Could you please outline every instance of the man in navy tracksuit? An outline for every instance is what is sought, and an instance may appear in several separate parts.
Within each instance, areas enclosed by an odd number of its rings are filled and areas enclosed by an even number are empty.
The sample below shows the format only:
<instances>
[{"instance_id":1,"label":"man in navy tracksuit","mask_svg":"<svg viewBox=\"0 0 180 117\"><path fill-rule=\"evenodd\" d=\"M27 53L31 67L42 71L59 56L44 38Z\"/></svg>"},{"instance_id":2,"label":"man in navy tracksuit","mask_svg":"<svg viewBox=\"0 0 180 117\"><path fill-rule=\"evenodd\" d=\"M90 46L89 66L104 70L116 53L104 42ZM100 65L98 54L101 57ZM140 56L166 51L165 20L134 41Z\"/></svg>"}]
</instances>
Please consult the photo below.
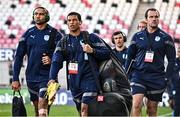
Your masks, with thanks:
<instances>
[{"instance_id":1,"label":"man in navy tracksuit","mask_svg":"<svg viewBox=\"0 0 180 117\"><path fill-rule=\"evenodd\" d=\"M18 45L15 57L13 78L12 87L14 91L20 90L21 86L20 82L19 81L19 75L23 61L23 56L27 55L28 64L27 65L26 74L26 78L28 90L30 94L30 99L33 103L35 108L35 115L38 116L47 116L47 101L45 98L45 94L47 89L47 85L49 78L49 72L51 60L52 55L55 49L55 45L53 49L53 47L49 47L50 35L52 34L52 30L57 30L55 29L46 23L49 21L49 12L43 7L37 7L33 12L33 19L35 23L35 26L27 30L21 38ZM62 36L59 32L55 32L53 37L56 37L53 39L54 46L62 37Z\"/></svg>"},{"instance_id":2,"label":"man in navy tracksuit","mask_svg":"<svg viewBox=\"0 0 180 117\"><path fill-rule=\"evenodd\" d=\"M104 60L108 58L110 53L103 43L101 42L99 37L94 34L89 34L89 41L93 44L93 49L89 44L85 44L83 41L83 35L80 28L81 23L82 23L80 14L76 12L72 12L68 14L67 19L67 24L70 31L70 34L68 35L67 44L67 56L65 56L61 50L62 50L61 44L59 42L56 48L55 52L53 56L50 72L50 79L49 83L54 82L57 78L58 71L63 67L63 61L67 61L68 63L68 80L72 95L76 104L77 109L79 113L82 117L87 116L88 116L88 105L97 95L98 90L94 76L99 74L98 70L98 66L96 62L96 61L100 60ZM93 61L93 68L95 72L93 75L93 73L89 61ZM87 56L87 54L91 54L91 57Z\"/></svg>"},{"instance_id":3,"label":"man in navy tracksuit","mask_svg":"<svg viewBox=\"0 0 180 117\"><path fill-rule=\"evenodd\" d=\"M115 48L112 50L115 52L123 66L124 68L125 66L125 62L127 58L127 48L124 43L127 41L126 35L122 32L121 31L117 31L113 33L112 36L112 43L115 44Z\"/></svg>"},{"instance_id":4,"label":"man in navy tracksuit","mask_svg":"<svg viewBox=\"0 0 180 117\"><path fill-rule=\"evenodd\" d=\"M130 45L128 51L128 57L126 65L126 69L127 69L132 59L136 59L132 67L133 71L131 79L131 83L133 98L132 116L140 116L141 112L143 98L144 96L148 98L147 105L147 112L148 116L157 116L157 110L158 102L162 100L162 95L166 87L167 78L168 79L170 79L173 73L174 63L175 65L175 49L173 41L171 37L166 33L159 28L158 27L160 13L156 10L157 9L151 8L146 11L145 16L145 17L147 21L147 28L144 30L136 33L133 37ZM167 69L165 73L164 60L165 56L167 57L168 63Z\"/></svg>"},{"instance_id":5,"label":"man in navy tracksuit","mask_svg":"<svg viewBox=\"0 0 180 117\"><path fill-rule=\"evenodd\" d=\"M177 54L176 62L175 64L174 71L173 78L170 85L171 85L170 89L172 91L168 93L170 93L170 98L169 103L170 101L170 106L173 108L174 112L173 111L173 116L180 116L180 47L178 47Z\"/></svg>"}]
</instances>

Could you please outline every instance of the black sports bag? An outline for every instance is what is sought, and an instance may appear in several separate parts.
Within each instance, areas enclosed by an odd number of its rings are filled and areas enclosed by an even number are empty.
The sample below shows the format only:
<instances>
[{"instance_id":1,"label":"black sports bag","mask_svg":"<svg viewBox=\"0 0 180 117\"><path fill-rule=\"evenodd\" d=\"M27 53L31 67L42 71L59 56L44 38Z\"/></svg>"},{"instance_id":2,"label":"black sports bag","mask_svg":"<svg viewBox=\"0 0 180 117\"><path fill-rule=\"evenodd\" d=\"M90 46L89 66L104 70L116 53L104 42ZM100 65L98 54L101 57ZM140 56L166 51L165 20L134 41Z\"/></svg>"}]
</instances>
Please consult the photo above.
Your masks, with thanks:
<instances>
[{"instance_id":1,"label":"black sports bag","mask_svg":"<svg viewBox=\"0 0 180 117\"><path fill-rule=\"evenodd\" d=\"M15 90L13 93L12 108L12 116L14 117L23 116L27 116L26 109L24 105L23 99L21 95L20 91L18 91L19 95L20 96L16 96L15 94Z\"/></svg>"},{"instance_id":2,"label":"black sports bag","mask_svg":"<svg viewBox=\"0 0 180 117\"><path fill-rule=\"evenodd\" d=\"M127 75L118 58L114 52L112 51L111 47L102 40L101 40L108 49L109 49L110 53L110 57L108 60L102 61L97 61L99 65L99 72L100 76L99 77L95 75L95 72L93 68L93 64L91 60L91 56L92 55L88 54L89 62L91 66L92 71L96 80L97 85L100 91L98 96L97 96L96 100L92 101L89 105L88 114L90 116L130 116L130 113L132 105L132 97L130 89L130 84ZM88 33L89 32L84 31L83 34L85 43L87 43L92 46L93 46L89 40Z\"/></svg>"},{"instance_id":3,"label":"black sports bag","mask_svg":"<svg viewBox=\"0 0 180 117\"><path fill-rule=\"evenodd\" d=\"M90 103L88 109L89 107L88 114L90 116L129 116L130 114L129 108L127 104L126 100L123 96L118 93L112 92L108 92L110 93L103 93L98 96L97 99ZM131 104L130 102L129 104Z\"/></svg>"}]
</instances>

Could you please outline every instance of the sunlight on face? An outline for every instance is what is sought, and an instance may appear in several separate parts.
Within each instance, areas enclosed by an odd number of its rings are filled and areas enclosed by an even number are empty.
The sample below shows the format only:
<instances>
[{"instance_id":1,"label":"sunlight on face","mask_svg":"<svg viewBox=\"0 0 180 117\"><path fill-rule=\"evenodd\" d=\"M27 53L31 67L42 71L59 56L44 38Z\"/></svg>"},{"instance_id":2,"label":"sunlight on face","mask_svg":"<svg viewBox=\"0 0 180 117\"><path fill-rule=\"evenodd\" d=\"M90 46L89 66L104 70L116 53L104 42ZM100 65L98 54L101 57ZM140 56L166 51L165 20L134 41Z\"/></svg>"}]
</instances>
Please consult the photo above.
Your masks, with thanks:
<instances>
[{"instance_id":1,"label":"sunlight on face","mask_svg":"<svg viewBox=\"0 0 180 117\"><path fill-rule=\"evenodd\" d=\"M81 21L79 21L77 16L75 15L71 15L69 16L68 16L67 20L67 24L70 31L74 32L80 29Z\"/></svg>"},{"instance_id":2,"label":"sunlight on face","mask_svg":"<svg viewBox=\"0 0 180 117\"><path fill-rule=\"evenodd\" d=\"M152 28L157 28L159 23L159 13L156 11L149 11L148 13L147 20L148 26Z\"/></svg>"}]
</instances>

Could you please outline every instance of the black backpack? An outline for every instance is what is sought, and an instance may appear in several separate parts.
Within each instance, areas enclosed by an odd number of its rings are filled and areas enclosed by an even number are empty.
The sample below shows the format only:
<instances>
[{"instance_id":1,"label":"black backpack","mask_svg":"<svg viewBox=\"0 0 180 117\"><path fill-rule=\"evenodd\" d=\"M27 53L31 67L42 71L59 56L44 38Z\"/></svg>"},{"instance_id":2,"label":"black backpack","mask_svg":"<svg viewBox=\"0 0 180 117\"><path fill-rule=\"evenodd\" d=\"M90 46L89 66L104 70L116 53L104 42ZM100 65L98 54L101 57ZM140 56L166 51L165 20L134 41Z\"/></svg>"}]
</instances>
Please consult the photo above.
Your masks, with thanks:
<instances>
[{"instance_id":1,"label":"black backpack","mask_svg":"<svg viewBox=\"0 0 180 117\"><path fill-rule=\"evenodd\" d=\"M15 93L16 91L13 92L12 108L12 116L14 117L18 116L16 117L21 116L27 116L26 109L24 105L23 99L21 95L20 91L18 91L19 95L20 96L16 96Z\"/></svg>"},{"instance_id":2,"label":"black backpack","mask_svg":"<svg viewBox=\"0 0 180 117\"><path fill-rule=\"evenodd\" d=\"M89 104L89 108L88 115L91 116L114 116L112 115L119 116L129 116L130 114L131 109L132 105L132 97L130 89L130 84L127 75L118 58L113 51L109 45L102 40L101 40L110 51L110 59L103 61L97 61L97 62L99 66L100 78L97 78L97 77L93 68L92 61L89 61L91 66L92 71L95 76L97 85L99 87L100 93L99 91L99 96L97 96L97 100L95 100L91 103ZM65 56L67 56L67 49L66 51L68 35L62 39L61 42L61 48L64 55ZM84 42L88 44L92 47L94 47L93 46L89 39L89 34L87 31L83 31L83 36ZM103 97L103 100L98 101L98 97ZM88 58L92 57L89 53Z\"/></svg>"}]
</instances>

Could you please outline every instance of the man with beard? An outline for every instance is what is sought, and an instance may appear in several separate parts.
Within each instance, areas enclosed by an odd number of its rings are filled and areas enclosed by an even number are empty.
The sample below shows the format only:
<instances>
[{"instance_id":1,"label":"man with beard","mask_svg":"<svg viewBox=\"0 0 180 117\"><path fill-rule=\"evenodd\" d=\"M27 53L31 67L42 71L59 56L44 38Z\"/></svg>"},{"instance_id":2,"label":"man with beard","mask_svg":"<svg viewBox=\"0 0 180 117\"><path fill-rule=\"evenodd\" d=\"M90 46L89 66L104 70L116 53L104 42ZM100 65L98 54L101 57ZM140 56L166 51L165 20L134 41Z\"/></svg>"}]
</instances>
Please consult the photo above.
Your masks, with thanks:
<instances>
[{"instance_id":1,"label":"man with beard","mask_svg":"<svg viewBox=\"0 0 180 117\"><path fill-rule=\"evenodd\" d=\"M127 69L132 59L136 60L135 61L132 66L133 70L131 78L131 85L133 97L132 117L133 116L140 116L143 102L143 97L147 97L147 111L146 111L148 116L157 116L157 112L158 102L162 100L162 95L166 87L168 79L171 79L173 72L175 61L175 56L176 58L174 44L172 39L171 36L166 33L159 28L158 27L160 14L159 13L156 9L152 8L149 8L145 13L145 17L147 21L147 27L146 29L136 33L135 34L132 39L130 45L128 49L128 56L127 61L125 66L126 68ZM168 61L168 65L166 70L165 72L164 59L166 55Z\"/></svg>"},{"instance_id":2,"label":"man with beard","mask_svg":"<svg viewBox=\"0 0 180 117\"><path fill-rule=\"evenodd\" d=\"M114 32L112 36L112 43L115 44L115 48L112 50L115 52L123 66L125 66L125 62L127 58L127 48L124 43L125 43L127 39L125 34L123 32L119 31L115 32Z\"/></svg>"},{"instance_id":3,"label":"man with beard","mask_svg":"<svg viewBox=\"0 0 180 117\"><path fill-rule=\"evenodd\" d=\"M33 12L33 19L35 23L35 26L27 30L24 34L19 41L19 43L16 52L14 64L14 72L13 76L12 89L16 91L17 91L21 89L21 85L19 81L19 75L23 61L23 58L26 54L28 58L27 57L28 62L26 70L26 78L28 90L30 94L30 99L33 103L35 110L35 116L43 116L43 117L48 115L48 104L46 99L45 98L45 94L47 89L47 85L49 77L49 71L51 62L51 58L55 48L56 43L62 38L62 35L54 28L48 24L46 23L50 20L49 13L44 7L37 7ZM52 42L51 47L49 46L50 41ZM50 40L52 39L53 41Z\"/></svg>"},{"instance_id":4,"label":"man with beard","mask_svg":"<svg viewBox=\"0 0 180 117\"><path fill-rule=\"evenodd\" d=\"M110 57L110 53L98 36L92 33L88 35L89 39L89 40L92 45L90 45L84 42L83 36L83 32L82 32L80 27L82 23L81 16L78 12L72 12L68 14L67 19L67 24L70 32L67 36L66 43L66 51L67 55L63 54L62 48L63 48L61 43L58 43L55 52L54 51L50 72L50 80L48 84L54 82L57 78L58 71L63 67L63 61L66 61L68 64L68 80L71 92L78 111L81 117L85 117L88 116L88 104L96 98L99 89L96 83L95 75L97 75L98 77L99 71L97 61L105 60ZM87 56L88 53L91 56ZM91 60L92 64L89 64ZM92 70L92 66L93 68L95 70Z\"/></svg>"}]
</instances>

